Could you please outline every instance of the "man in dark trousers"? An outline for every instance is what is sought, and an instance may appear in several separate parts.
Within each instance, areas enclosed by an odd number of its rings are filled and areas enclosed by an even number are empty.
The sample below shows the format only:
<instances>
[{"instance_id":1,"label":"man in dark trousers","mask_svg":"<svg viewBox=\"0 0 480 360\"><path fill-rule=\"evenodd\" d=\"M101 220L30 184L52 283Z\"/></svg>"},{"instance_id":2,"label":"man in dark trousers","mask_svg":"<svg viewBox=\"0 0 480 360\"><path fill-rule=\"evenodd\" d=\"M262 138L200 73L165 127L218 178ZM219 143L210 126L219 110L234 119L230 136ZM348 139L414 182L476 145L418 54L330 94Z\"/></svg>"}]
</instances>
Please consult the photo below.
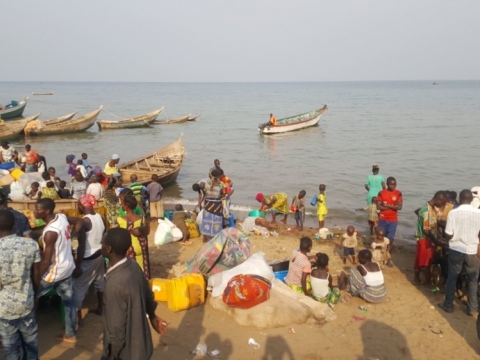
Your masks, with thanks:
<instances>
[{"instance_id":1,"label":"man in dark trousers","mask_svg":"<svg viewBox=\"0 0 480 360\"><path fill-rule=\"evenodd\" d=\"M109 259L109 266L107 270L104 297L104 349L102 360L118 359L129 360L150 359L153 352L153 347L149 325L147 319L147 315L154 330L160 334L165 334L167 330L167 322L155 315L156 304L151 290L138 264L126 257L126 253L131 245L131 236L128 230L120 228L113 228L108 231L102 241L102 256Z\"/></svg>"}]
</instances>

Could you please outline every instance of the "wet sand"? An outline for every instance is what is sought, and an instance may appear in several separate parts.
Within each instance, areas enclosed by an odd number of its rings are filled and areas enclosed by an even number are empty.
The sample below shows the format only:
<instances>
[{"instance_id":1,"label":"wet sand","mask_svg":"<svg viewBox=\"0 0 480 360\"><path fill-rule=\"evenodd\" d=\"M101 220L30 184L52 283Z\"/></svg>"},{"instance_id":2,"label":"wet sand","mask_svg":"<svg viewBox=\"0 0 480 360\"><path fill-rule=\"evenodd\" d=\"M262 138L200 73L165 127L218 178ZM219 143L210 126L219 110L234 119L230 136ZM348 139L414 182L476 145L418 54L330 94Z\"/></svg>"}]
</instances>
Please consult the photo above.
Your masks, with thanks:
<instances>
[{"instance_id":1,"label":"wet sand","mask_svg":"<svg viewBox=\"0 0 480 360\"><path fill-rule=\"evenodd\" d=\"M411 283L413 272L414 246L404 242L393 254L395 268L383 268L389 295L383 304L369 305L356 297L346 304L338 303L334 309L338 319L323 325L302 324L294 326L295 334L290 333L288 327L262 330L238 325L226 315L215 310L207 303L203 306L176 313L170 312L165 303L159 303L156 313L170 323L168 333L163 336L153 335L154 353L153 358L177 360L211 358L189 354L199 342L205 343L210 351L216 349L221 350L218 359L269 359L282 360L303 359L307 360L340 359L449 359L453 356L458 359L479 359L480 343L476 336L475 320L463 312L460 303L456 304L454 313L446 314L435 305L443 299L442 293L432 293ZM101 318L93 314L87 314L84 328L79 330L77 345L62 344L55 340L55 335L62 333L59 309L52 304L41 308L39 315L41 359L99 359L101 355L102 323ZM150 236L151 268L154 277L173 277L170 271L176 263L185 261L203 245L200 239L194 239L192 246L184 247L178 243L168 244L158 248L153 243L155 225ZM298 248L298 240L301 235L314 235L314 230L307 229L301 234L296 231L287 232L285 227L279 226L279 237L263 238L259 236L251 236L251 253L263 251L269 261L286 259L292 249ZM334 276L344 269L340 249L330 241L314 241L313 252L326 252L330 258L330 271ZM95 296L90 292L84 310L95 308ZM248 338L253 338L262 346L257 350L247 344ZM359 311L358 306L366 306L367 312ZM365 318L360 321L353 320L354 315Z\"/></svg>"}]
</instances>

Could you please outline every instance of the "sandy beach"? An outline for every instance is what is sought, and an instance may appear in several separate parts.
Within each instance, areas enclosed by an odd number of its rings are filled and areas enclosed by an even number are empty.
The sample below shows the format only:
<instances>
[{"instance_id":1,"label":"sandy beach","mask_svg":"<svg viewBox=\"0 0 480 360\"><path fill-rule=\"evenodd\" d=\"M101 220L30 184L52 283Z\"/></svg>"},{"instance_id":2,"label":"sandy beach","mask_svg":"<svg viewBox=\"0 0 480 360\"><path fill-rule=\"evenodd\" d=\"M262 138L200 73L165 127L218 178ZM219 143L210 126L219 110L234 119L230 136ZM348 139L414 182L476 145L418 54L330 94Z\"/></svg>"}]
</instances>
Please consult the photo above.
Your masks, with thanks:
<instances>
[{"instance_id":1,"label":"sandy beach","mask_svg":"<svg viewBox=\"0 0 480 360\"><path fill-rule=\"evenodd\" d=\"M371 306L356 297L346 304L340 303L335 306L336 320L320 325L303 324L293 326L295 333L291 333L287 327L260 330L256 328L239 326L228 316L212 308L207 301L205 305L177 313L170 312L165 303L158 303L157 314L169 322L169 332L163 336L153 335L154 358L171 360L212 358L192 355L191 351L200 343L205 343L210 351L218 348L220 354L215 358L237 360L245 359L306 360L335 359L450 359L454 354L457 359L479 359L480 343L476 338L475 320L464 313L458 302L453 314L446 314L435 305L443 299L443 294L430 292L411 283L413 272L414 246L405 242L399 245L393 255L396 267L383 269L389 294L386 302ZM58 306L46 304L41 308L38 315L40 332L39 337L41 360L99 359L101 355L102 319L94 314L87 314L84 327L79 330L77 345L63 344L55 340L55 335L63 333ZM153 277L172 277L171 269L175 264L185 261L202 246L201 239L194 239L191 246L185 247L176 242L157 248L153 243L155 224L149 237L151 266ZM298 240L301 235L313 236L316 230L308 229L302 232L288 231L282 224L278 231L280 236L265 238L254 235L250 237L252 253L262 251L268 261L287 259L290 250L298 247ZM312 253L325 252L330 256L330 271L334 276L345 270L335 240L314 241ZM90 293L84 305L84 313L95 307L95 295ZM262 346L257 350L247 344L249 338L253 338ZM353 320L354 314L365 319L359 321ZM366 312L359 310L359 305L367 308Z\"/></svg>"}]
</instances>

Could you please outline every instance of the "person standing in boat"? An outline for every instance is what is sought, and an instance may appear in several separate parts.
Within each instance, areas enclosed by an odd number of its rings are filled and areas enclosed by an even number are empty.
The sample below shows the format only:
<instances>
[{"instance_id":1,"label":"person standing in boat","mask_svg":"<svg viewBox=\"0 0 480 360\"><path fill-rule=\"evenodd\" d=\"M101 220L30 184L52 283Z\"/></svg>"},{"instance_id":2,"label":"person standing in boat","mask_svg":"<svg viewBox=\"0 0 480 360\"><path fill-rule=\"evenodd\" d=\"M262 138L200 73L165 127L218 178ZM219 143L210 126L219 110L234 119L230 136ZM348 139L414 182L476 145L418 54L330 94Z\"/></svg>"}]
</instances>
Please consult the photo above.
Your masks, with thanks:
<instances>
[{"instance_id":1,"label":"person standing in boat","mask_svg":"<svg viewBox=\"0 0 480 360\"><path fill-rule=\"evenodd\" d=\"M275 116L271 113L270 115L269 126L276 126L277 124L277 120Z\"/></svg>"},{"instance_id":2,"label":"person standing in boat","mask_svg":"<svg viewBox=\"0 0 480 360\"><path fill-rule=\"evenodd\" d=\"M118 173L118 164L120 160L120 156L117 154L113 154L110 158L110 159L106 164L102 172L103 180L101 183L102 185L106 185L108 178Z\"/></svg>"},{"instance_id":3,"label":"person standing in boat","mask_svg":"<svg viewBox=\"0 0 480 360\"><path fill-rule=\"evenodd\" d=\"M2 141L0 144L0 163L9 163L17 161L18 157L18 153L13 146L12 147L8 141Z\"/></svg>"},{"instance_id":4,"label":"person standing in boat","mask_svg":"<svg viewBox=\"0 0 480 360\"><path fill-rule=\"evenodd\" d=\"M366 201L367 199L367 205L372 205L372 198L377 196L380 191L386 189L385 181L384 177L379 174L379 165L372 165L372 174L367 177L365 184L365 189L368 191Z\"/></svg>"}]
</instances>

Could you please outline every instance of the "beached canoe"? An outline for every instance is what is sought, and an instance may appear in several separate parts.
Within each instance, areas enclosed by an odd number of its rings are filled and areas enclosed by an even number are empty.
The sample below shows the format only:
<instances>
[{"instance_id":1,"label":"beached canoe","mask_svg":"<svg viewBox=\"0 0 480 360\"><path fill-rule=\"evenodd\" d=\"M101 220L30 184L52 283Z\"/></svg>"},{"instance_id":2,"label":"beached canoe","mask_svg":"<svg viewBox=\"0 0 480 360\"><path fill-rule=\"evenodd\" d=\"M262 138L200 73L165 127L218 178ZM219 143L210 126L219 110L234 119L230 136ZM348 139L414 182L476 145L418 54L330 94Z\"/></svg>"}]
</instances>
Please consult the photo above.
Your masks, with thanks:
<instances>
[{"instance_id":1,"label":"beached canoe","mask_svg":"<svg viewBox=\"0 0 480 360\"><path fill-rule=\"evenodd\" d=\"M0 110L0 118L3 119L10 119L22 116L24 110L27 104L28 98L29 97L17 102L15 106L13 106Z\"/></svg>"},{"instance_id":2,"label":"beached canoe","mask_svg":"<svg viewBox=\"0 0 480 360\"><path fill-rule=\"evenodd\" d=\"M87 114L80 117L64 121L59 122L57 121L52 124L45 125L40 128L31 129L29 132L30 135L46 135L59 134L81 132L86 130L93 126L98 116L101 111L103 106L100 106L100 108Z\"/></svg>"},{"instance_id":3,"label":"beached canoe","mask_svg":"<svg viewBox=\"0 0 480 360\"><path fill-rule=\"evenodd\" d=\"M183 123L187 121L191 115L192 114L188 114L188 115L172 119L165 120L161 121L156 121L153 123L159 125L170 124L179 123Z\"/></svg>"},{"instance_id":4,"label":"beached canoe","mask_svg":"<svg viewBox=\"0 0 480 360\"><path fill-rule=\"evenodd\" d=\"M35 120L40 116L40 113L36 114L36 115L19 120L10 122L7 122L0 126L0 140L9 140L14 139L22 133L28 122Z\"/></svg>"},{"instance_id":5,"label":"beached canoe","mask_svg":"<svg viewBox=\"0 0 480 360\"><path fill-rule=\"evenodd\" d=\"M190 116L187 120L188 121L196 121L199 116L200 118L200 114L194 116Z\"/></svg>"},{"instance_id":6,"label":"beached canoe","mask_svg":"<svg viewBox=\"0 0 480 360\"><path fill-rule=\"evenodd\" d=\"M78 200L74 199L63 199L59 200L55 200L55 212L60 212L68 210L78 210ZM22 210L29 210L33 211L35 208L36 200L19 200L15 201L9 201L8 206L15 210L21 211ZM95 208L99 208L104 206L104 201L102 199L96 202Z\"/></svg>"},{"instance_id":7,"label":"beached canoe","mask_svg":"<svg viewBox=\"0 0 480 360\"><path fill-rule=\"evenodd\" d=\"M263 134L273 134L294 131L317 125L320 120L322 116L329 107L325 104L321 109L316 110L306 113L290 117L277 120L277 125L273 126L266 125L262 124L258 127L259 132Z\"/></svg>"},{"instance_id":8,"label":"beached canoe","mask_svg":"<svg viewBox=\"0 0 480 360\"><path fill-rule=\"evenodd\" d=\"M163 111L164 107L150 113L146 114L136 117L124 120L115 121L107 120L102 120L96 122L100 130L109 129L118 129L133 128L148 127L155 121L159 114Z\"/></svg>"},{"instance_id":9,"label":"beached canoe","mask_svg":"<svg viewBox=\"0 0 480 360\"><path fill-rule=\"evenodd\" d=\"M151 182L151 177L154 173L158 175L160 184L165 187L173 183L177 177L183 164L184 158L186 151L182 144L183 134L181 134L179 138L174 142L148 155L131 161L121 165L118 167L124 181L123 185L127 185L130 180L130 176L133 174L137 175L138 181L144 184L147 184Z\"/></svg>"}]
</instances>

